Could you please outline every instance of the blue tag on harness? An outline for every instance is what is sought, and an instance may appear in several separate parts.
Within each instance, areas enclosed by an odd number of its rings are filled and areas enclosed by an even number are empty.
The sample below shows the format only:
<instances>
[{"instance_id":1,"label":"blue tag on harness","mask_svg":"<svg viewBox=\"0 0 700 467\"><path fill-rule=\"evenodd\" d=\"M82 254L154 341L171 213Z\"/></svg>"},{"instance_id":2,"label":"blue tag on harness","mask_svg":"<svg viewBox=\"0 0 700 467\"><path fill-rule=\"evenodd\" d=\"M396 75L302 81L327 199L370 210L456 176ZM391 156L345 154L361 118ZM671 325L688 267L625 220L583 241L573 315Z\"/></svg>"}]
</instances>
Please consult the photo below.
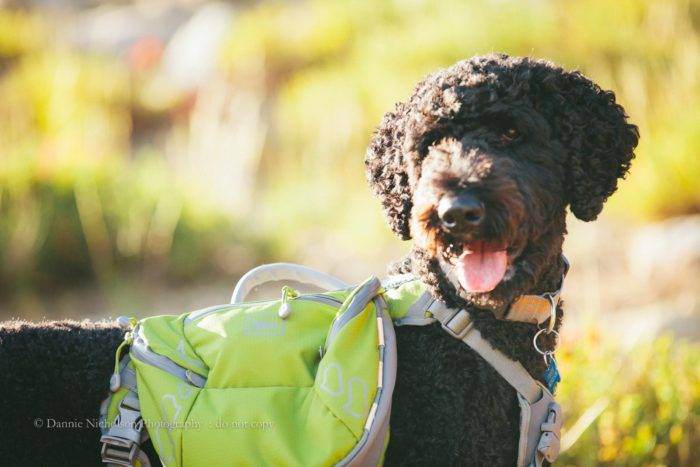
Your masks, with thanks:
<instances>
[{"instance_id":1,"label":"blue tag on harness","mask_svg":"<svg viewBox=\"0 0 700 467\"><path fill-rule=\"evenodd\" d=\"M554 394L557 384L561 381L561 377L557 367L556 361L553 356L549 355L548 361L548 365L543 375L546 384L549 391Z\"/></svg>"}]
</instances>

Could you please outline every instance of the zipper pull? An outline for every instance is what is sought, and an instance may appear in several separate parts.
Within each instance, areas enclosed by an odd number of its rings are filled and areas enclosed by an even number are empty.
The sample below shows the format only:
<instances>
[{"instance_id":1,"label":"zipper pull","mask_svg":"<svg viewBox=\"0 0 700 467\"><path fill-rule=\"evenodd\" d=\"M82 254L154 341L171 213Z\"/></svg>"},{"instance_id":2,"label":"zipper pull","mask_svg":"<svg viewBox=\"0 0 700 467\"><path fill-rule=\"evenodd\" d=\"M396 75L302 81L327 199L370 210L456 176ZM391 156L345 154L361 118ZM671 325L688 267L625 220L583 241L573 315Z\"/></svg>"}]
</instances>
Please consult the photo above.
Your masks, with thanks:
<instances>
[{"instance_id":1,"label":"zipper pull","mask_svg":"<svg viewBox=\"0 0 700 467\"><path fill-rule=\"evenodd\" d=\"M120 362L120 357L122 352L125 347L131 345L133 341L133 335L132 331L127 331L124 336L124 338L117 349L115 355L115 360L113 373L110 379L110 390L115 393L121 386L120 370L119 366Z\"/></svg>"},{"instance_id":2,"label":"zipper pull","mask_svg":"<svg viewBox=\"0 0 700 467\"><path fill-rule=\"evenodd\" d=\"M282 319L286 319L290 315L291 311L290 301L298 297L299 293L290 287L288 286L283 286L282 291L282 296L281 303L280 307L278 311L278 316Z\"/></svg>"}]
</instances>

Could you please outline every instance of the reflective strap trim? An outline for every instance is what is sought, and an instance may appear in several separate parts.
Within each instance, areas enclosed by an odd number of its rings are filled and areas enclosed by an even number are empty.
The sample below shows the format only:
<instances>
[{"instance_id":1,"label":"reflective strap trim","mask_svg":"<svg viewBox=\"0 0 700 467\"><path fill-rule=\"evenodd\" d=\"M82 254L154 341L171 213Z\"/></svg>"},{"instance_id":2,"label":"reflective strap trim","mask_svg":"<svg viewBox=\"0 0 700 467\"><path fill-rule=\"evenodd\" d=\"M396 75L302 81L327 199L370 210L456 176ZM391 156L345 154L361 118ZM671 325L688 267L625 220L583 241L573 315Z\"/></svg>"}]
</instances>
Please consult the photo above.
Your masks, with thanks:
<instances>
[{"instance_id":1,"label":"reflective strap trim","mask_svg":"<svg viewBox=\"0 0 700 467\"><path fill-rule=\"evenodd\" d=\"M378 388L362 435L353 448L342 460L336 463L336 467L358 467L370 465L378 465L384 451L390 415L391 399L394 387L396 374L396 341L386 303L381 296L376 296L373 301L376 314L382 317L381 323L384 327L384 333L385 345L379 347L379 359L382 369L381 384Z\"/></svg>"},{"instance_id":2,"label":"reflective strap trim","mask_svg":"<svg viewBox=\"0 0 700 467\"><path fill-rule=\"evenodd\" d=\"M377 402L374 402L371 408L366 421L364 429L368 432L370 430L375 417L375 416L378 406Z\"/></svg>"},{"instance_id":3,"label":"reflective strap trim","mask_svg":"<svg viewBox=\"0 0 700 467\"><path fill-rule=\"evenodd\" d=\"M143 334L139 325L134 331L134 339L130 349L130 355L134 358L146 364L150 365L168 373L182 381L200 388L206 384L206 378L198 374L187 368L181 366L172 360L151 350Z\"/></svg>"},{"instance_id":4,"label":"reflective strap trim","mask_svg":"<svg viewBox=\"0 0 700 467\"><path fill-rule=\"evenodd\" d=\"M474 328L471 320L467 311L450 309L443 305L434 307L431 311L435 317L449 334L461 340L475 351L483 358L520 394L531 404L539 400L542 394L540 387L519 362L511 360L498 350L493 348L490 343L483 338L478 330Z\"/></svg>"},{"instance_id":5,"label":"reflective strap trim","mask_svg":"<svg viewBox=\"0 0 700 467\"><path fill-rule=\"evenodd\" d=\"M381 317L378 317L377 320L378 343L379 346L384 346L384 339L383 322Z\"/></svg>"}]
</instances>

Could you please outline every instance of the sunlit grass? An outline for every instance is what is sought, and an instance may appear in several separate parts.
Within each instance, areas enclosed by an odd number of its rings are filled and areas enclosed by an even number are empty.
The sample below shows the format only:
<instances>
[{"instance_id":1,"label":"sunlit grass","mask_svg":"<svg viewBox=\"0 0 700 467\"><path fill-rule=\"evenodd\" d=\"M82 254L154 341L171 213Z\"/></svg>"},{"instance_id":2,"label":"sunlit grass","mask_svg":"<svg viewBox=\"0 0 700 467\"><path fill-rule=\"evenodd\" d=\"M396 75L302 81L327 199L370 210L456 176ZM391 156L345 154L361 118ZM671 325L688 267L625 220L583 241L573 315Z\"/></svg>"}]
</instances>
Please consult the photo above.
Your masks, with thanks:
<instances>
[{"instance_id":1,"label":"sunlit grass","mask_svg":"<svg viewBox=\"0 0 700 467\"><path fill-rule=\"evenodd\" d=\"M563 380L558 390L558 398L565 410L565 432L562 440L567 449L559 460L562 465L590 466L595 465L696 465L700 460L700 446L697 442L700 432L700 345L675 341L668 335L647 343L640 343L631 348L623 348L592 329L575 343L564 343L558 352L558 358L563 375Z\"/></svg>"}]
</instances>

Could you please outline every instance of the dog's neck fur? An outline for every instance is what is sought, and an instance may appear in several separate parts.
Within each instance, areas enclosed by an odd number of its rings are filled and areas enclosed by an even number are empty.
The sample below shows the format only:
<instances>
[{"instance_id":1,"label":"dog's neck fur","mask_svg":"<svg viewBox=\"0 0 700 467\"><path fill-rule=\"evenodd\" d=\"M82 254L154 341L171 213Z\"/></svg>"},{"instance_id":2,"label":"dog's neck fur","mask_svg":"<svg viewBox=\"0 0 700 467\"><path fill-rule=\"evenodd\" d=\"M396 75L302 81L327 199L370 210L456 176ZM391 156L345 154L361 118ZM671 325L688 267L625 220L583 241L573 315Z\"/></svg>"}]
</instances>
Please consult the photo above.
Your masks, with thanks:
<instances>
[{"instance_id":1,"label":"dog's neck fur","mask_svg":"<svg viewBox=\"0 0 700 467\"><path fill-rule=\"evenodd\" d=\"M431 294L451 307L468 309L476 327L492 345L512 359L520 361L536 379L541 379L545 367L543 359L529 343L537 329L536 325L526 323L509 321L496 318L494 311L502 311L485 307L466 300L457 294L453 287L446 287L438 265L424 260L418 251L412 251L407 257L390 267L390 273L413 273L424 283ZM566 267L561 256L561 249L557 250L552 260L547 263L542 272L529 289L524 290L513 298L528 294L541 294L554 291L559 287ZM553 350L556 345L555 337L543 335L541 340L542 348ZM560 304L557 308L557 320L554 329L560 328L563 312ZM523 353L522 348L530 348L531 352ZM445 338L450 338L445 332Z\"/></svg>"}]
</instances>

